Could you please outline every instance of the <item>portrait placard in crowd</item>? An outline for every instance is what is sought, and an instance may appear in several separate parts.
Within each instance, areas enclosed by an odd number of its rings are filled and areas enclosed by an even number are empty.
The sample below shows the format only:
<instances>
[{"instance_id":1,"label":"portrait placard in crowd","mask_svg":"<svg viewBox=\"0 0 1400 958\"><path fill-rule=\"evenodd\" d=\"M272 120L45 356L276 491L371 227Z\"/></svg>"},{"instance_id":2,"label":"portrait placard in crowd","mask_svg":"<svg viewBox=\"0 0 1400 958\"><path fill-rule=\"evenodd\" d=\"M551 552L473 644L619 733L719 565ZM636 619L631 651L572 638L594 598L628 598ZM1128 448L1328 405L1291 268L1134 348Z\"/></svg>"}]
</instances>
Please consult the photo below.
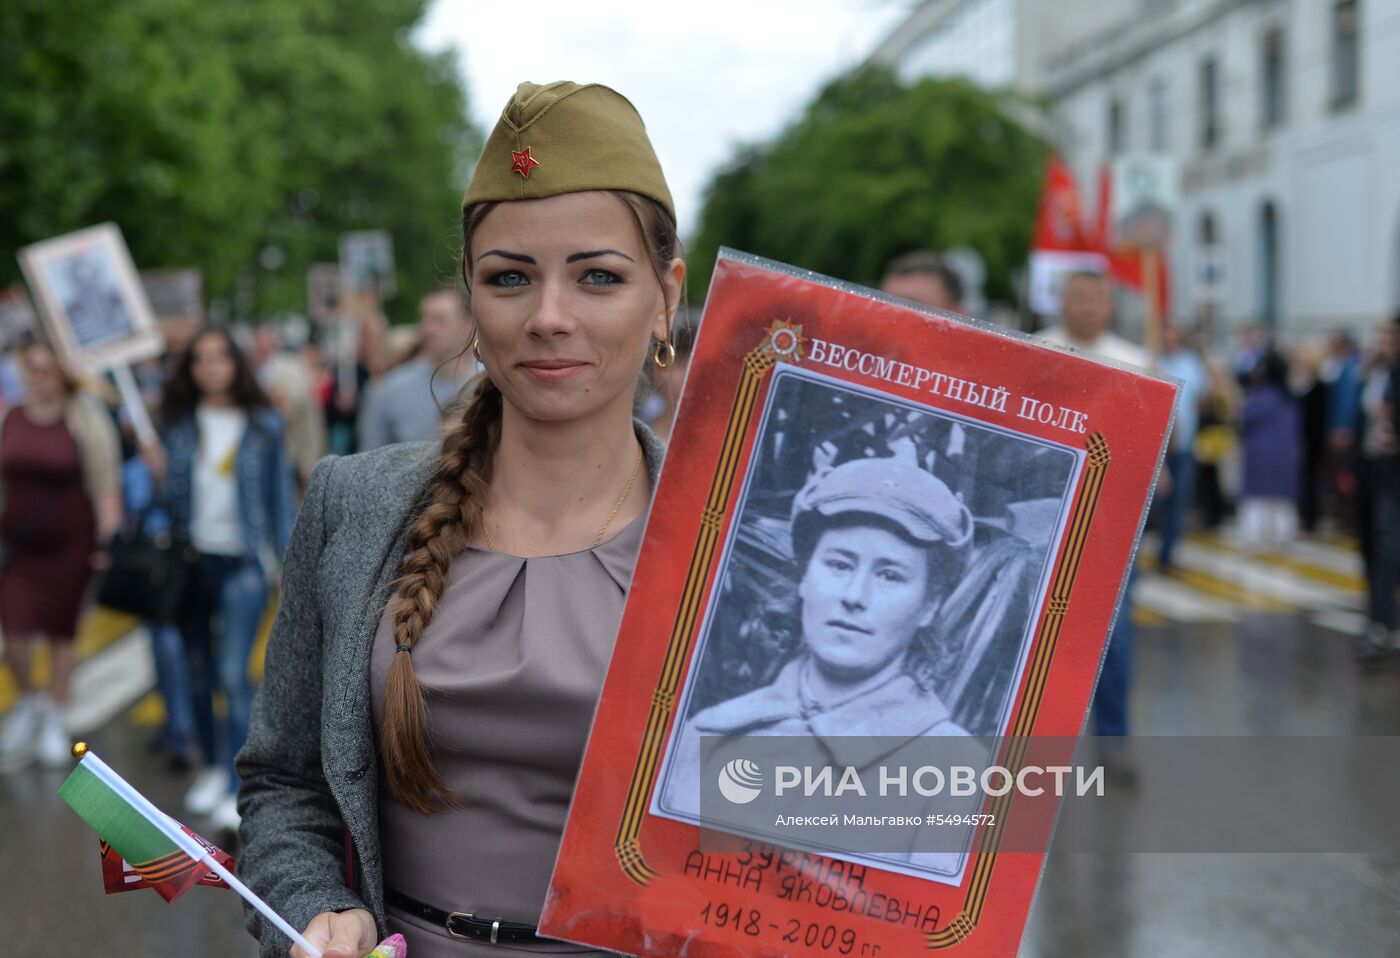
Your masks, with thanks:
<instances>
[{"instance_id":1,"label":"portrait placard in crowd","mask_svg":"<svg viewBox=\"0 0 1400 958\"><path fill-rule=\"evenodd\" d=\"M337 319L340 312L340 302L343 293L340 266L334 263L315 263L307 269L307 315L315 323L322 326L332 325Z\"/></svg>"},{"instance_id":2,"label":"portrait placard in crowd","mask_svg":"<svg viewBox=\"0 0 1400 958\"><path fill-rule=\"evenodd\" d=\"M109 223L67 234L25 247L19 253L20 263L56 349L75 367L96 371L127 365L160 354L164 347L155 317L129 252L117 226Z\"/></svg>"},{"instance_id":3,"label":"portrait placard in crowd","mask_svg":"<svg viewBox=\"0 0 1400 958\"><path fill-rule=\"evenodd\" d=\"M1015 954L1041 869L1040 853L997 854L1007 801L982 794L914 800L897 808L897 830L842 832L829 801L915 761L933 744L972 763L1006 757L999 744L1031 736L1077 736L1083 724L1127 568L1137 543L1176 399L1176 385L1147 371L1113 366L1015 334L742 254L724 251L718 261L681 403L540 927L549 936L636 954L709 942L734 955L914 954L935 947L977 956Z\"/></svg>"},{"instance_id":4,"label":"portrait placard in crowd","mask_svg":"<svg viewBox=\"0 0 1400 958\"><path fill-rule=\"evenodd\" d=\"M367 230L342 234L339 243L339 266L345 299L354 299L368 295L377 303L392 298L396 290L392 238L389 232L382 230Z\"/></svg>"},{"instance_id":5,"label":"portrait placard in crowd","mask_svg":"<svg viewBox=\"0 0 1400 958\"><path fill-rule=\"evenodd\" d=\"M204 317L203 278L201 270L189 268L142 270L139 274L153 312L160 322L173 321L202 322Z\"/></svg>"}]
</instances>

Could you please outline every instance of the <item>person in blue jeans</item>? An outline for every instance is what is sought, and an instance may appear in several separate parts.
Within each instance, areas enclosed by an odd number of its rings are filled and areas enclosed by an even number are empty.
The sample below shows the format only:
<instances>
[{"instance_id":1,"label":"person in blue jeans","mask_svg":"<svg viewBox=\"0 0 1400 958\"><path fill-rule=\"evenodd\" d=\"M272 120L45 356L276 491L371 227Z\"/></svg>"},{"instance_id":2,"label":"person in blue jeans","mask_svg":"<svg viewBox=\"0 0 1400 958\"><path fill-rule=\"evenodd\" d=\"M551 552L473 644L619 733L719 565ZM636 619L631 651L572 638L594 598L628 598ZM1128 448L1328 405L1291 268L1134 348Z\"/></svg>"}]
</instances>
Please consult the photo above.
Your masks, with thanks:
<instances>
[{"instance_id":1,"label":"person in blue jeans","mask_svg":"<svg viewBox=\"0 0 1400 958\"><path fill-rule=\"evenodd\" d=\"M293 472L284 447L282 422L258 385L251 367L227 331L209 326L195 336L166 386L161 409L161 443L145 450L145 457L163 481L163 497L174 531L187 537L199 555L177 616L188 656L195 723L205 764L184 800L189 812L208 815L218 830L235 830L239 822L235 799L239 781L232 764L246 737L253 695L247 667L292 525L295 494ZM222 692L226 708L220 717L214 709L215 692Z\"/></svg>"},{"instance_id":2,"label":"person in blue jeans","mask_svg":"<svg viewBox=\"0 0 1400 958\"><path fill-rule=\"evenodd\" d=\"M143 623L150 637L158 691L165 707L165 722L152 743L152 748L164 754L176 768L187 768L194 763L196 734L188 657L182 634L172 621L147 620ZM123 463L122 482L126 522L143 522L147 534L158 535L170 529L170 515L156 504L155 480L148 465L140 458L132 458Z\"/></svg>"},{"instance_id":3,"label":"person in blue jeans","mask_svg":"<svg viewBox=\"0 0 1400 958\"><path fill-rule=\"evenodd\" d=\"M1123 599L1105 649L1100 676L1092 706L1093 734L1102 737L1120 737L1129 734L1129 691L1135 641L1135 630L1132 616L1134 587L1137 579L1136 570L1130 570L1123 594Z\"/></svg>"}]
</instances>

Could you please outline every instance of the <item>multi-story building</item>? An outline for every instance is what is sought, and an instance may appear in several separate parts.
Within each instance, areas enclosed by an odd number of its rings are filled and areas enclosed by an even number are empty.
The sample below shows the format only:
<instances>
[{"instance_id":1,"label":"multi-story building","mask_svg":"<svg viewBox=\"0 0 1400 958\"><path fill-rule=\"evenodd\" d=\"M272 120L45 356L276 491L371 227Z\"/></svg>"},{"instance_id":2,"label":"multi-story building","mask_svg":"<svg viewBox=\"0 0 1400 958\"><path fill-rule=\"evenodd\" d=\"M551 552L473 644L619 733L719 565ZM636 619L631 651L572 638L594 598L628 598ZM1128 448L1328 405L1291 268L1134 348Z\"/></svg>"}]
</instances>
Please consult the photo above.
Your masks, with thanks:
<instances>
[{"instance_id":1,"label":"multi-story building","mask_svg":"<svg viewBox=\"0 0 1400 958\"><path fill-rule=\"evenodd\" d=\"M1181 187L1171 254L1175 311L1184 320L1208 319L1219 333L1253 322L1276 326L1283 333L1372 326L1400 307L1400 0L957 0L928 0L872 56L910 75L958 73L993 86L1013 86L1047 101L1054 138L1092 204L1100 166L1123 152L1164 152L1177 159Z\"/></svg>"}]
</instances>

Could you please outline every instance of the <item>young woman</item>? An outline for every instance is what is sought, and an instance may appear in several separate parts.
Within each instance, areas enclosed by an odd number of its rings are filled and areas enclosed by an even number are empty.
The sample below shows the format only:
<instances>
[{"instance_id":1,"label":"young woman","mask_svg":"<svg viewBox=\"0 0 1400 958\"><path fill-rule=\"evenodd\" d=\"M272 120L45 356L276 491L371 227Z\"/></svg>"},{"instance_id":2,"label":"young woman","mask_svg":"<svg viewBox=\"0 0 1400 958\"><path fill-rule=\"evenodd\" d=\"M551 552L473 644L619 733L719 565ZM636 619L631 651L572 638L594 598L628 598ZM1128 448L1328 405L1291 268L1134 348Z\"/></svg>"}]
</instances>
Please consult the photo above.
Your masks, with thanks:
<instances>
[{"instance_id":1,"label":"young woman","mask_svg":"<svg viewBox=\"0 0 1400 958\"><path fill-rule=\"evenodd\" d=\"M186 797L186 807L197 814L209 814L218 829L237 828L236 796L238 780L232 761L246 738L253 694L247 666L280 561L290 535L294 497L294 475L285 451L281 420L271 408L245 358L226 330L210 327L196 334L165 391L161 410L164 453L153 466L164 479L164 496L173 528L190 542L199 556L177 617L187 653L196 727L205 764ZM225 714L215 718L214 691L224 693Z\"/></svg>"},{"instance_id":2,"label":"young woman","mask_svg":"<svg viewBox=\"0 0 1400 958\"><path fill-rule=\"evenodd\" d=\"M663 448L630 414L643 364L670 365L669 331L684 279L670 195L640 119L629 102L605 86L522 84L488 141L464 200L462 269L475 327L471 345L486 371L468 399L449 413L441 443L404 444L320 463L311 479L287 558L282 606L269 643L266 675L247 745L240 756L241 869L246 880L329 958L361 956L391 930L406 933L414 957L497 955L501 946L545 953L596 954L534 936L592 715L612 647ZM265 955L285 955L290 942L275 929L249 916Z\"/></svg>"},{"instance_id":3,"label":"young woman","mask_svg":"<svg viewBox=\"0 0 1400 958\"><path fill-rule=\"evenodd\" d=\"M93 401L81 395L49 346L35 342L20 352L25 401L0 415L0 535L5 553L0 568L0 626L5 636L5 659L20 688L20 698L0 738L0 765L12 767L38 757L44 765L61 768L71 763L64 711L76 656L73 641L83 597L94 567L102 563L100 551L121 521L120 464L116 430L108 414ZM47 693L34 689L32 678L32 647L38 638L49 641L53 676Z\"/></svg>"}]
</instances>

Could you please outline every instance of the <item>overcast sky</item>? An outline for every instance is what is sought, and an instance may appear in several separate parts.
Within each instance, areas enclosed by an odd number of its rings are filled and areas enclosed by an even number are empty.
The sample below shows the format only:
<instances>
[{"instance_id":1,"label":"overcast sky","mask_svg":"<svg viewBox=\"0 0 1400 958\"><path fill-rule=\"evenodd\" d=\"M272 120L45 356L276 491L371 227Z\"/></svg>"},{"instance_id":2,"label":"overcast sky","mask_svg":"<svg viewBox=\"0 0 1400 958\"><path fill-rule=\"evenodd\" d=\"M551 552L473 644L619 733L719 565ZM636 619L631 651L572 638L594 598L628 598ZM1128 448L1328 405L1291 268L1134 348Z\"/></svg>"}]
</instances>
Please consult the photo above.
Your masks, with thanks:
<instances>
[{"instance_id":1,"label":"overcast sky","mask_svg":"<svg viewBox=\"0 0 1400 958\"><path fill-rule=\"evenodd\" d=\"M862 61L913 4L915 0L718 0L684 4L636 0L591 3L565 0L513 0L503 3L478 0L436 0L416 39L426 49L456 48L468 87L473 117L484 130L491 127L519 81L543 83L561 79L608 84L630 98L644 118L673 192L683 236L697 225L703 190L713 172L733 156L737 145L768 139L788 123L827 80Z\"/></svg>"}]
</instances>

